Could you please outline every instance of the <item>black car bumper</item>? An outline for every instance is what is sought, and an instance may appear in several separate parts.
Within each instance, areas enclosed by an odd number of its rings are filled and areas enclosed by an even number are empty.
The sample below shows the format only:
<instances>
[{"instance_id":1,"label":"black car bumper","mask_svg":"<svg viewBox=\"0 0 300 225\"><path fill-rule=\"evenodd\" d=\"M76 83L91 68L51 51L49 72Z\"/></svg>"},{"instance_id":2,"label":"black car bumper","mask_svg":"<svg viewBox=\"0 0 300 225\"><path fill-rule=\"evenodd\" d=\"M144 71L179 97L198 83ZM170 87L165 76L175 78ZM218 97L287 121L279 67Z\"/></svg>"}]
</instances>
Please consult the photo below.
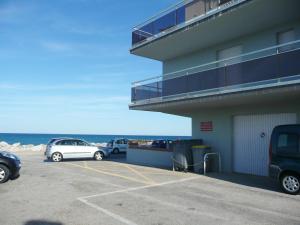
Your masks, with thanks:
<instances>
[{"instance_id":1,"label":"black car bumper","mask_svg":"<svg viewBox=\"0 0 300 225\"><path fill-rule=\"evenodd\" d=\"M15 179L19 177L20 175L21 166L21 162L18 160L14 159L10 159L9 167L10 169L10 174L11 172L10 177L11 179Z\"/></svg>"},{"instance_id":2,"label":"black car bumper","mask_svg":"<svg viewBox=\"0 0 300 225\"><path fill-rule=\"evenodd\" d=\"M17 168L17 169L13 171L10 178L13 179L17 179L20 175L20 169L22 168Z\"/></svg>"},{"instance_id":3,"label":"black car bumper","mask_svg":"<svg viewBox=\"0 0 300 225\"><path fill-rule=\"evenodd\" d=\"M10 172L10 179L15 179L19 177L20 176L21 162L19 158L15 155L8 152L0 151L0 163L3 164L8 167L8 168Z\"/></svg>"},{"instance_id":4,"label":"black car bumper","mask_svg":"<svg viewBox=\"0 0 300 225\"><path fill-rule=\"evenodd\" d=\"M278 180L280 176L281 172L282 171L280 167L276 165L272 165L272 163L269 167L269 176L274 179L277 179Z\"/></svg>"}]
</instances>

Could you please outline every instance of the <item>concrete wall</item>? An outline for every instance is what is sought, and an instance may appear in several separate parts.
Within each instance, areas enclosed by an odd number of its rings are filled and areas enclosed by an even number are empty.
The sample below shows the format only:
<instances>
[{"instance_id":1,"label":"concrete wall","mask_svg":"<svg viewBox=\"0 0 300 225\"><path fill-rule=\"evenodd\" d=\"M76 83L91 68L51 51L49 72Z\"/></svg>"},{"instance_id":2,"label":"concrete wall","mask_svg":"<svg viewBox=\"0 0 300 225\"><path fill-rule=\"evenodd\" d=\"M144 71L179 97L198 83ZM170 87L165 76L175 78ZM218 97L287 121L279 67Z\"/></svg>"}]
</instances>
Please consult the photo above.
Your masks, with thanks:
<instances>
[{"instance_id":1,"label":"concrete wall","mask_svg":"<svg viewBox=\"0 0 300 225\"><path fill-rule=\"evenodd\" d=\"M132 149L128 149L127 152L127 162L129 163L147 166L172 169L173 165L171 158L173 154L172 152L158 151L152 150Z\"/></svg>"},{"instance_id":2,"label":"concrete wall","mask_svg":"<svg viewBox=\"0 0 300 225\"><path fill-rule=\"evenodd\" d=\"M232 163L233 151L233 117L236 115L263 114L288 113L297 113L298 123L300 123L300 105L299 101L292 103L288 103L284 105L259 105L239 106L228 108L224 108L207 110L203 110L196 112L191 113L192 121L192 134L193 138L199 138L204 140L205 144L208 144L212 146L214 150L221 153L222 161L222 170L225 172L232 172L232 168L233 162ZM213 132L201 132L200 127L200 123L205 121L213 121L214 128Z\"/></svg>"},{"instance_id":3,"label":"concrete wall","mask_svg":"<svg viewBox=\"0 0 300 225\"><path fill-rule=\"evenodd\" d=\"M207 46L207 48L196 52L192 54L186 55L179 57L163 62L163 74L169 73L188 68L197 66L203 64L216 61L217 59L217 52L224 49L232 47L237 45L241 45L243 53L245 53L273 46L277 44L277 33L291 29L295 29L296 39L300 39L300 21L294 22L278 26L265 31L238 38L229 42L224 43L214 46ZM255 56L258 57L259 55Z\"/></svg>"}]
</instances>

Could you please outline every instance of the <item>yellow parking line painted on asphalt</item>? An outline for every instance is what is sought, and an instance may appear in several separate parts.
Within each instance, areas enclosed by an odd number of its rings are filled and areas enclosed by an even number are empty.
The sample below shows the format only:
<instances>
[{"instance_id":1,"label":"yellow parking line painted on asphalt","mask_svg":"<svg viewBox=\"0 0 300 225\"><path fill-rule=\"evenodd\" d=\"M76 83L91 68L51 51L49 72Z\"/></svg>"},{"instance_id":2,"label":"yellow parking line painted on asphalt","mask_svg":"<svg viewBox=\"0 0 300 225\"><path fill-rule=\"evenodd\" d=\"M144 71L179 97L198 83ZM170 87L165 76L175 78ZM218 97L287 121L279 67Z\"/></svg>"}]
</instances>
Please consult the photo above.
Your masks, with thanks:
<instances>
[{"instance_id":1,"label":"yellow parking line painted on asphalt","mask_svg":"<svg viewBox=\"0 0 300 225\"><path fill-rule=\"evenodd\" d=\"M132 181L139 183L145 184L149 184L151 183L139 180L129 177L114 173L107 172L99 170L89 167L85 167L77 164L71 163L67 163L64 165L70 165L81 168L92 171L100 173L106 175L122 178L127 180Z\"/></svg>"},{"instance_id":2,"label":"yellow parking line painted on asphalt","mask_svg":"<svg viewBox=\"0 0 300 225\"><path fill-rule=\"evenodd\" d=\"M175 175L171 173L157 172L147 172L149 171L145 172L144 171L142 172L145 176L145 174L158 175Z\"/></svg>"},{"instance_id":3,"label":"yellow parking line painted on asphalt","mask_svg":"<svg viewBox=\"0 0 300 225\"><path fill-rule=\"evenodd\" d=\"M96 165L92 165L92 168L98 170L105 172L119 172L120 170L120 165L118 165L118 167L111 168L110 169L111 165L102 166ZM84 167L89 167L91 168L85 160L84 163Z\"/></svg>"},{"instance_id":4,"label":"yellow parking line painted on asphalt","mask_svg":"<svg viewBox=\"0 0 300 225\"><path fill-rule=\"evenodd\" d=\"M119 173L120 172L120 168L118 169L111 169L103 168L95 167L93 166L94 169L100 170L106 172ZM129 174L130 173L131 175L131 171L125 170L121 171L123 175L123 173Z\"/></svg>"},{"instance_id":5,"label":"yellow parking line painted on asphalt","mask_svg":"<svg viewBox=\"0 0 300 225\"><path fill-rule=\"evenodd\" d=\"M144 175L138 171L127 165L122 165L125 167L130 170L137 175L141 177L145 180L148 181L153 184L156 184L156 182Z\"/></svg>"},{"instance_id":6,"label":"yellow parking line painted on asphalt","mask_svg":"<svg viewBox=\"0 0 300 225\"><path fill-rule=\"evenodd\" d=\"M173 170L166 169L153 167L149 167L141 166L131 165L131 168L134 168L140 170L138 171L143 173L146 172L152 172L150 173L154 172L163 173L173 172Z\"/></svg>"},{"instance_id":7,"label":"yellow parking line painted on asphalt","mask_svg":"<svg viewBox=\"0 0 300 225\"><path fill-rule=\"evenodd\" d=\"M147 174L158 175L175 176L180 177L185 177L193 174L188 173L186 173L175 171L168 171L166 172L143 172L143 174Z\"/></svg>"}]
</instances>

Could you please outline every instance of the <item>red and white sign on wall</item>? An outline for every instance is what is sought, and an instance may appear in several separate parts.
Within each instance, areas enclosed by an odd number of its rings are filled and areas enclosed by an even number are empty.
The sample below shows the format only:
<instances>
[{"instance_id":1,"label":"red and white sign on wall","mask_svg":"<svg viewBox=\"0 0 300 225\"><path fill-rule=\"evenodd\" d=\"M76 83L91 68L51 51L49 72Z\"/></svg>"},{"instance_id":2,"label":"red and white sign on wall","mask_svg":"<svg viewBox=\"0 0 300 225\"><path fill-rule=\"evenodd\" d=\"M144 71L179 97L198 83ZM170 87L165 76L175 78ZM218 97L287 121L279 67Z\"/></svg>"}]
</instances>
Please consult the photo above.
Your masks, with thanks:
<instances>
[{"instance_id":1,"label":"red and white sign on wall","mask_svg":"<svg viewBox=\"0 0 300 225\"><path fill-rule=\"evenodd\" d=\"M212 121L208 121L206 122L202 122L200 123L200 127L201 131L205 132L209 132L213 131L213 123Z\"/></svg>"}]
</instances>

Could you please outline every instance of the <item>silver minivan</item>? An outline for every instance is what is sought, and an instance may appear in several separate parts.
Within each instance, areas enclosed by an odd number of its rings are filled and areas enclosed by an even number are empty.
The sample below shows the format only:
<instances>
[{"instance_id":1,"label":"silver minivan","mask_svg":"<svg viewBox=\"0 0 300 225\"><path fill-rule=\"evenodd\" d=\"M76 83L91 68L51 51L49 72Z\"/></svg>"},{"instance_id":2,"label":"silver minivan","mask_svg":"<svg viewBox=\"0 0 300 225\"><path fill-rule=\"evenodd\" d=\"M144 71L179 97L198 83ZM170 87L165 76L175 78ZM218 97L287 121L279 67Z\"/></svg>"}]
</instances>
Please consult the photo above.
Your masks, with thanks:
<instances>
[{"instance_id":1,"label":"silver minivan","mask_svg":"<svg viewBox=\"0 0 300 225\"><path fill-rule=\"evenodd\" d=\"M72 159L89 158L93 158L96 160L101 160L109 155L109 151L106 150L90 144L84 140L68 138L57 138L50 140L46 148L46 150L45 154L48 159L50 159L55 162L59 162L63 160L64 159Z\"/></svg>"}]
</instances>

